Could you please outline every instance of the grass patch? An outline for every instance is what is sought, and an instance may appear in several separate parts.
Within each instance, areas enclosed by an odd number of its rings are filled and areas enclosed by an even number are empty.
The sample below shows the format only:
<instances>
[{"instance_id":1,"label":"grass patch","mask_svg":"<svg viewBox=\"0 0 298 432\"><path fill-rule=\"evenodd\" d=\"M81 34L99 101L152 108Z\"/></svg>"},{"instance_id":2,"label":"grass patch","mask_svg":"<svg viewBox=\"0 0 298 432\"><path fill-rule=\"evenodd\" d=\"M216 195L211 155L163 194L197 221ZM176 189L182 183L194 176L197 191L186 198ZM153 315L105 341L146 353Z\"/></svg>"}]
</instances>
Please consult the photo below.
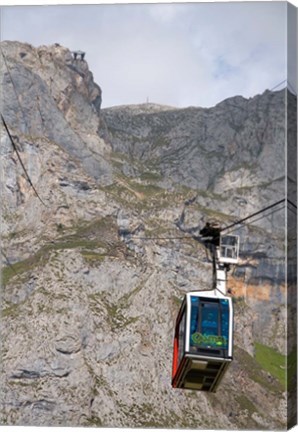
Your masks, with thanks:
<instances>
[{"instance_id":1,"label":"grass patch","mask_svg":"<svg viewBox=\"0 0 298 432\"><path fill-rule=\"evenodd\" d=\"M133 317L125 317L122 312L122 310L119 306L119 305L114 304L110 304L106 302L105 303L105 307L107 311L108 315L108 317L111 328L112 331L126 327L136 322L140 318L139 316Z\"/></svg>"},{"instance_id":2,"label":"grass patch","mask_svg":"<svg viewBox=\"0 0 298 432\"><path fill-rule=\"evenodd\" d=\"M146 282L147 281L143 281L138 285L133 289L133 290L128 293L123 295L119 301L119 305L122 309L123 308L127 307L130 301L131 297L135 296L138 292L140 292Z\"/></svg>"},{"instance_id":3,"label":"grass patch","mask_svg":"<svg viewBox=\"0 0 298 432\"><path fill-rule=\"evenodd\" d=\"M92 294L88 296L90 299L90 306L92 311L96 314L100 313L100 310L97 305L100 303L106 311L107 315L107 319L111 328L111 331L115 331L115 330L123 328L137 321L140 317L131 317L129 318L124 316L122 312L122 308L118 304L110 303L106 300L104 293L99 293L95 294Z\"/></svg>"},{"instance_id":4,"label":"grass patch","mask_svg":"<svg viewBox=\"0 0 298 432\"><path fill-rule=\"evenodd\" d=\"M98 253L87 251L81 251L81 254L84 259L87 263L91 265L95 265L95 266L102 263L104 260L107 255L108 257L108 254L106 253Z\"/></svg>"},{"instance_id":5,"label":"grass patch","mask_svg":"<svg viewBox=\"0 0 298 432\"><path fill-rule=\"evenodd\" d=\"M69 249L73 249L81 247L98 247L98 242L94 242L86 240L71 239L71 240L48 244L44 246L35 254L28 258L24 260L3 268L2 273L2 282L4 286L7 285L11 278L16 276L20 277L25 274L29 277L31 271L38 267L45 266L48 261L49 257L51 251L58 250ZM22 276L22 281L26 280Z\"/></svg>"},{"instance_id":6,"label":"grass patch","mask_svg":"<svg viewBox=\"0 0 298 432\"><path fill-rule=\"evenodd\" d=\"M178 205L182 205L187 200L194 197L197 194L202 197L220 201L225 199L222 195L216 194L211 191L192 189L182 185L175 185L175 191L170 191L149 182L156 182L162 179L162 175L156 172L156 167L152 166L152 170L147 166L142 168L142 173L138 181L122 174L118 176L118 181L101 189L111 195L118 203L140 211L154 208L156 210L174 207ZM221 219L225 218L229 223L232 219L225 214L211 210L208 208L196 203L194 208L211 217L217 217ZM141 198L136 199L136 194L140 194Z\"/></svg>"},{"instance_id":7,"label":"grass patch","mask_svg":"<svg viewBox=\"0 0 298 432\"><path fill-rule=\"evenodd\" d=\"M255 356L256 360L265 371L269 372L273 376L278 379L284 389L286 386L286 357L278 352L272 348L265 345L259 343L255 343Z\"/></svg>"},{"instance_id":8,"label":"grass patch","mask_svg":"<svg viewBox=\"0 0 298 432\"><path fill-rule=\"evenodd\" d=\"M241 410L247 410L249 414L250 415L254 413L254 412L258 412L258 410L254 404L244 395L243 394L239 396L238 396L235 398L239 405Z\"/></svg>"},{"instance_id":9,"label":"grass patch","mask_svg":"<svg viewBox=\"0 0 298 432\"><path fill-rule=\"evenodd\" d=\"M142 288L145 282L142 282L131 291L120 298L116 303L112 303L108 300L109 296L105 293L93 293L88 296L91 301L91 308L97 310L97 304L99 303L106 309L108 321L112 331L126 327L138 321L141 316L134 316L130 317L123 314L123 311L130 306L130 299L139 292Z\"/></svg>"},{"instance_id":10,"label":"grass patch","mask_svg":"<svg viewBox=\"0 0 298 432\"><path fill-rule=\"evenodd\" d=\"M247 373L249 378L259 384L264 388L271 392L275 393L279 393L284 391L285 382L281 383L278 379L269 380L266 372L268 372L264 366L260 365L255 358L251 356L245 351L237 346L234 346L234 359L238 362L240 367Z\"/></svg>"},{"instance_id":11,"label":"grass patch","mask_svg":"<svg viewBox=\"0 0 298 432\"><path fill-rule=\"evenodd\" d=\"M222 223L225 222L230 223L232 222L231 217L226 214L219 211L210 209L211 208L204 207L199 204L197 204L198 209L209 218L211 219L215 219L221 221Z\"/></svg>"},{"instance_id":12,"label":"grass patch","mask_svg":"<svg viewBox=\"0 0 298 432\"><path fill-rule=\"evenodd\" d=\"M15 304L11 303L1 311L1 315L3 318L6 317L16 317L18 314L18 308L19 304Z\"/></svg>"},{"instance_id":13,"label":"grass patch","mask_svg":"<svg viewBox=\"0 0 298 432\"><path fill-rule=\"evenodd\" d=\"M11 278L25 274L29 276L30 272L37 267L45 266L49 259L50 253L54 251L69 249L93 249L111 247L111 241L119 242L117 227L115 221L110 217L97 219L86 225L77 225L74 233L66 236L60 237L55 242L49 243L40 248L34 255L22 261L7 266L2 269L2 282L4 286L7 285ZM95 258L96 253L92 253L88 251L89 255L93 254L93 258ZM99 260L100 253L95 259Z\"/></svg>"},{"instance_id":14,"label":"grass patch","mask_svg":"<svg viewBox=\"0 0 298 432\"><path fill-rule=\"evenodd\" d=\"M170 142L168 138L164 136L159 136L161 137L156 138L153 143L152 148L152 150L157 148L158 147L166 147L168 146Z\"/></svg>"},{"instance_id":15,"label":"grass patch","mask_svg":"<svg viewBox=\"0 0 298 432\"><path fill-rule=\"evenodd\" d=\"M75 238L79 238L83 239L90 238L98 239L100 235L104 236L108 233L117 236L117 227L114 218L108 216L103 218L93 220L92 222L86 225L82 224L77 226L76 231L74 235ZM71 238L74 236L70 236L70 240Z\"/></svg>"},{"instance_id":16,"label":"grass patch","mask_svg":"<svg viewBox=\"0 0 298 432\"><path fill-rule=\"evenodd\" d=\"M93 416L86 418L86 426L89 427L102 427L103 425L103 424L102 420L98 417L93 415Z\"/></svg>"},{"instance_id":17,"label":"grass patch","mask_svg":"<svg viewBox=\"0 0 298 432\"><path fill-rule=\"evenodd\" d=\"M157 194L165 191L164 190L160 187L152 184L142 184L137 182L129 181L130 185L130 187L136 191L148 196Z\"/></svg>"},{"instance_id":18,"label":"grass patch","mask_svg":"<svg viewBox=\"0 0 298 432\"><path fill-rule=\"evenodd\" d=\"M141 174L140 179L143 181L158 181L162 179L162 177L160 173L150 171L146 171Z\"/></svg>"},{"instance_id":19,"label":"grass patch","mask_svg":"<svg viewBox=\"0 0 298 432\"><path fill-rule=\"evenodd\" d=\"M26 279L22 276L25 272L29 276L30 272L38 265L45 265L48 254L49 249L44 247L34 255L22 261L7 266L2 269L2 282L5 287L12 278L16 276L21 277L22 283Z\"/></svg>"},{"instance_id":20,"label":"grass patch","mask_svg":"<svg viewBox=\"0 0 298 432\"><path fill-rule=\"evenodd\" d=\"M244 296L241 296L237 297L232 297L232 301L234 305L236 305L240 307L247 306L245 299L245 297Z\"/></svg>"},{"instance_id":21,"label":"grass patch","mask_svg":"<svg viewBox=\"0 0 298 432\"><path fill-rule=\"evenodd\" d=\"M49 250L58 250L71 249L84 248L88 248L92 249L94 248L101 247L101 243L97 241L78 239L74 237L63 241L55 243L51 246L50 245Z\"/></svg>"}]
</instances>

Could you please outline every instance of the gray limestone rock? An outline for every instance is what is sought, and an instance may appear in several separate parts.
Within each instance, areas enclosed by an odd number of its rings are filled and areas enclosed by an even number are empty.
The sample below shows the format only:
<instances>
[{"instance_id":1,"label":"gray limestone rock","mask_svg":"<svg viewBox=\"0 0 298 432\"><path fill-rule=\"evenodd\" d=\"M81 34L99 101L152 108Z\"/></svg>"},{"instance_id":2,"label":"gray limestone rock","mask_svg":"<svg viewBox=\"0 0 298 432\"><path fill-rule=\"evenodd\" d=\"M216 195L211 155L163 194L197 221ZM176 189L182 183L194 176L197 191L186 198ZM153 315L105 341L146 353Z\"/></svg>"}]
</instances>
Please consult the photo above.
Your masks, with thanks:
<instances>
[{"instance_id":1,"label":"gray limestone rock","mask_svg":"<svg viewBox=\"0 0 298 432\"><path fill-rule=\"evenodd\" d=\"M171 387L172 346L175 321L184 293L212 288L212 264L206 250L196 237L207 221L216 221L224 227L282 198L284 187L284 126L285 92L267 92L249 99L237 96L226 100L211 109L193 107L182 109L151 104L117 107L101 110L101 89L94 81L86 61L74 60L69 50L57 44L35 48L18 42L1 42L7 65L1 61L1 79L4 115L30 177L45 205L36 196L29 184L3 127L1 125L1 225L2 269L0 333L2 359L0 377L0 423L11 425L50 426L147 427L225 429L283 429L286 424L287 401L283 382L265 365L258 362L256 347L269 351L274 358L285 359L286 303L284 248L284 210L282 205L262 218L256 218L232 231L240 236L240 263L229 272L228 287L233 298L235 315L234 360L216 394L178 390Z\"/></svg>"}]
</instances>

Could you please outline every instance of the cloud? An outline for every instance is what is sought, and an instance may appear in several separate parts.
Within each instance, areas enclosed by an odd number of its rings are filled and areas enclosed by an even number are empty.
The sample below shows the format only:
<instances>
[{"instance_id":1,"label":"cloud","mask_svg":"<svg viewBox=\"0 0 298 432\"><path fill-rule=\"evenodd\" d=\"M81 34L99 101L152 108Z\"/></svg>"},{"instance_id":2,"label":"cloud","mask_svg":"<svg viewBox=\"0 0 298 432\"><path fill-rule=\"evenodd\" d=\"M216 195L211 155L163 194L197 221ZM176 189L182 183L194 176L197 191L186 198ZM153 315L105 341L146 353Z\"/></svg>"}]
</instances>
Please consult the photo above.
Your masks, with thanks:
<instances>
[{"instance_id":1,"label":"cloud","mask_svg":"<svg viewBox=\"0 0 298 432\"><path fill-rule=\"evenodd\" d=\"M183 13L187 8L188 7L182 4L155 4L149 6L148 9L150 16L158 23L164 24L168 24L173 23L173 21L177 19L181 19L181 16Z\"/></svg>"},{"instance_id":2,"label":"cloud","mask_svg":"<svg viewBox=\"0 0 298 432\"><path fill-rule=\"evenodd\" d=\"M202 106L211 106L230 96L241 94L248 97L272 87L286 77L286 2L242 2L237 3L133 4L121 5L16 7L4 9L2 16L2 38L7 39L25 41L34 45L49 44L57 42L72 49L81 49L87 52L86 58L97 82L103 89L103 106L146 102L147 97L153 102L177 106L197 105Z\"/></svg>"}]
</instances>

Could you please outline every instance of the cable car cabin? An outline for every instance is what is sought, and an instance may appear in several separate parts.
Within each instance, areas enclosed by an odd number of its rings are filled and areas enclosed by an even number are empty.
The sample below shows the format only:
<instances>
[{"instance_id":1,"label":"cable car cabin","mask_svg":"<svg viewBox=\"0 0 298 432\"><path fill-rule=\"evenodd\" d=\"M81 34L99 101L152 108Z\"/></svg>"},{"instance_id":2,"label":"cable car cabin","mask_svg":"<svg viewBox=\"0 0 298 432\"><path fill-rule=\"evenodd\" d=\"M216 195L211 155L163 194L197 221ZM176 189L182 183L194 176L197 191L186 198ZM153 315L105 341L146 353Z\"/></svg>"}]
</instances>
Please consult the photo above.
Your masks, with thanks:
<instances>
[{"instance_id":1,"label":"cable car cabin","mask_svg":"<svg viewBox=\"0 0 298 432\"><path fill-rule=\"evenodd\" d=\"M177 318L175 330L172 381L172 387L179 388L215 392L219 384L232 360L233 316L232 302L230 298L215 290L213 291L202 291L187 293L182 304Z\"/></svg>"}]
</instances>

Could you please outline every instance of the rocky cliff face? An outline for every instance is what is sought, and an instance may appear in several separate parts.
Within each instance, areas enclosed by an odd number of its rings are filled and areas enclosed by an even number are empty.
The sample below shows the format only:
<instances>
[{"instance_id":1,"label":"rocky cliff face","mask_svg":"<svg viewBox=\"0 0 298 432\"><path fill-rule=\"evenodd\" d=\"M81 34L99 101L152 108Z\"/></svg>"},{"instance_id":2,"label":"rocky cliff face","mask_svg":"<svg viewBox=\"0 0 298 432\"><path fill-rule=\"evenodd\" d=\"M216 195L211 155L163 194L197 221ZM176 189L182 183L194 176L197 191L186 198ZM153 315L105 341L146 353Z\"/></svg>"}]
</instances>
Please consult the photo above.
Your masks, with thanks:
<instances>
[{"instance_id":1,"label":"rocky cliff face","mask_svg":"<svg viewBox=\"0 0 298 432\"><path fill-rule=\"evenodd\" d=\"M229 286L234 298L235 315L234 360L216 395L171 389L172 343L175 318L184 292L211 287L212 269L202 245L191 238L173 239L188 229L203 226L207 220L214 219L225 225L281 199L284 191L284 118L285 92L266 92L249 100L239 97L231 98L210 109L193 108L181 109L153 105L129 106L100 110L101 90L94 82L86 62L73 59L70 51L58 45L38 48L15 42L2 42L1 47L5 61L1 61L2 112L32 181L45 205L36 196L27 181L5 130L1 128L2 186L2 242L1 355L1 424L134 427L249 428L266 429L283 428L286 423L285 363L286 303L284 248L284 210L281 206L267 212L266 217L256 218L235 231L241 238L241 263L230 274Z\"/></svg>"}]
</instances>

